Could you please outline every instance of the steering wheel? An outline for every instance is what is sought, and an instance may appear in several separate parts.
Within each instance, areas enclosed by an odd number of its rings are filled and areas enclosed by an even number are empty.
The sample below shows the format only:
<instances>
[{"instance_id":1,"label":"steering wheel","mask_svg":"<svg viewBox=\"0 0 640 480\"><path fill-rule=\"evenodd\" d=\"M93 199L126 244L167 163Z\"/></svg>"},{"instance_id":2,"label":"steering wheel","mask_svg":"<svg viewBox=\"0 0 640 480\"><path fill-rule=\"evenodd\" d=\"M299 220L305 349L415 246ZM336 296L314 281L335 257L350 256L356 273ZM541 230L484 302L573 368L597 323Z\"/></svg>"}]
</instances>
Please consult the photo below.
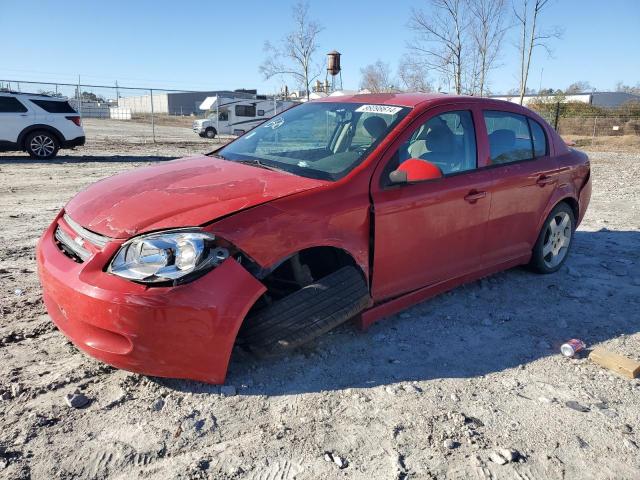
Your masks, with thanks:
<instances>
[{"instance_id":1,"label":"steering wheel","mask_svg":"<svg viewBox=\"0 0 640 480\"><path fill-rule=\"evenodd\" d=\"M369 148L369 146L361 145L357 147L352 150L360 155L364 154Z\"/></svg>"}]
</instances>

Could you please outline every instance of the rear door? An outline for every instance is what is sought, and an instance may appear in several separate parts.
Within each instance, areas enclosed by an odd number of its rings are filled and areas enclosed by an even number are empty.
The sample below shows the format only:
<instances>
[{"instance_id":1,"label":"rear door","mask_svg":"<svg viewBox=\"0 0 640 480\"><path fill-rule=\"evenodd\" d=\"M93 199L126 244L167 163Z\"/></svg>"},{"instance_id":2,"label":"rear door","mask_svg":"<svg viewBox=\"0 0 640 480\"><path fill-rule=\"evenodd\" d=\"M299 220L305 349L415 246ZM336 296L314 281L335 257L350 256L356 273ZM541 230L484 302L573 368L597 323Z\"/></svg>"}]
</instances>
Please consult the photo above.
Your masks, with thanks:
<instances>
[{"instance_id":1,"label":"rear door","mask_svg":"<svg viewBox=\"0 0 640 480\"><path fill-rule=\"evenodd\" d=\"M7 144L12 144L17 142L18 137L22 130L32 124L34 116L33 111L28 108L24 103L14 96L10 95L4 95L0 93L0 142Z\"/></svg>"},{"instance_id":2,"label":"rear door","mask_svg":"<svg viewBox=\"0 0 640 480\"><path fill-rule=\"evenodd\" d=\"M485 246L485 263L492 265L522 256L530 253L538 235L537 228L558 182L558 165L554 157L549 154L549 146L543 127L532 119L524 115L504 111L483 110L483 121L488 136L489 154L489 169L493 172L495 181L491 193L491 209Z\"/></svg>"},{"instance_id":3,"label":"rear door","mask_svg":"<svg viewBox=\"0 0 640 480\"><path fill-rule=\"evenodd\" d=\"M373 274L372 295L376 302L423 287L457 277L481 268L480 259L489 214L492 173L489 169L478 169L477 140L475 129L480 113L469 104L457 104L430 109L410 125L385 155L375 175L371 190L374 214ZM411 184L390 185L387 179L390 172L409 157L427 160L439 166L444 174L443 178Z\"/></svg>"}]
</instances>

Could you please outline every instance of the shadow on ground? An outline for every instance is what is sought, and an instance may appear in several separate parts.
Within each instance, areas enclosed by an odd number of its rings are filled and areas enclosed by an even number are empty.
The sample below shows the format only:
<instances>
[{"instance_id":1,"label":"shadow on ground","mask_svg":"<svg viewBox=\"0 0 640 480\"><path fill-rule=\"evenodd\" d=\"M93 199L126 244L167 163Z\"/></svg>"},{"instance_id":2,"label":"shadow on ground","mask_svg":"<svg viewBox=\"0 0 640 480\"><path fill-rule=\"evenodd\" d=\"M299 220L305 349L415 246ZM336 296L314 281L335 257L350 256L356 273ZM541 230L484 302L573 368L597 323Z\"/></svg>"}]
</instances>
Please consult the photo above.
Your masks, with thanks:
<instances>
[{"instance_id":1,"label":"shadow on ground","mask_svg":"<svg viewBox=\"0 0 640 480\"><path fill-rule=\"evenodd\" d=\"M40 166L68 164L105 163L142 163L175 160L182 157L176 156L133 155L92 155L82 156L71 156L59 155L52 159L46 161L33 159L28 156L0 156L0 164L26 164L36 166Z\"/></svg>"},{"instance_id":2,"label":"shadow on ground","mask_svg":"<svg viewBox=\"0 0 640 480\"><path fill-rule=\"evenodd\" d=\"M520 366L550 355L559 355L559 345L570 338L582 338L589 344L596 344L618 336L637 333L640 329L640 277L639 270L640 232L603 230L596 232L577 232L573 250L565 266L554 275L538 275L523 268L517 268L456 289L377 323L366 333L358 332L352 325L346 325L285 357L261 361L241 352L234 353L226 383L238 386L240 394L269 396L342 389L356 387L365 388L401 382L448 378L465 378L481 376ZM189 381L155 379L165 386L182 391L201 392L216 391L216 387Z\"/></svg>"}]
</instances>

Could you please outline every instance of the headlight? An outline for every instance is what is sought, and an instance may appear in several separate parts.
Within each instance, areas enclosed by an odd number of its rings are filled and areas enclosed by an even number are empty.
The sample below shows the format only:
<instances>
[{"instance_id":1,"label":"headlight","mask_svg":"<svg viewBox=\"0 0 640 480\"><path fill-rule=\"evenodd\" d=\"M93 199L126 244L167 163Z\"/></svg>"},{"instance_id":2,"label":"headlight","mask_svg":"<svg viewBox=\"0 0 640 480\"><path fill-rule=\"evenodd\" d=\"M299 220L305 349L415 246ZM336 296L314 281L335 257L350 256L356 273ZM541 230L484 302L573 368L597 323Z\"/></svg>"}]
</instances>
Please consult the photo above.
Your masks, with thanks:
<instances>
[{"instance_id":1,"label":"headlight","mask_svg":"<svg viewBox=\"0 0 640 480\"><path fill-rule=\"evenodd\" d=\"M123 278L145 283L158 283L178 280L210 269L220 264L229 257L229 250L215 245L215 236L205 232L194 230L176 230L149 234L134 238L124 243L110 264L107 271Z\"/></svg>"}]
</instances>

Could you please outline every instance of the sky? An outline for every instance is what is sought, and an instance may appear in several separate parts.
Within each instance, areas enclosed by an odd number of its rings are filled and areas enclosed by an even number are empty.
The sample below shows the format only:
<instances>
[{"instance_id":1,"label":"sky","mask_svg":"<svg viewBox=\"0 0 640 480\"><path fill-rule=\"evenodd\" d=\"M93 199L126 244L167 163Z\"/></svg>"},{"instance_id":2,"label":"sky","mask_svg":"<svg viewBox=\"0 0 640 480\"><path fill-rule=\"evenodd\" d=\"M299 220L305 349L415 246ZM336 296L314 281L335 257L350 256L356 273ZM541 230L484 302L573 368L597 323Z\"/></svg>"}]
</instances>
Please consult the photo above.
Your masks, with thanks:
<instances>
[{"instance_id":1,"label":"sky","mask_svg":"<svg viewBox=\"0 0 640 480\"><path fill-rule=\"evenodd\" d=\"M29 80L75 83L80 75L82 83L134 86L198 90L257 88L262 94L279 91L283 83L280 79L264 80L257 70L265 55L262 47L265 41L277 42L291 29L290 10L294 0L244 0L240 3L210 0L206 2L146 1L79 1L0 0L0 80ZM529 88L563 88L579 80L587 81L599 91L613 90L618 81L633 85L640 81L640 0L553 0L541 19L541 29L558 26L565 30L562 39L552 42L552 57L540 48L534 55L531 66ZM310 1L310 15L325 27L318 39L321 53L336 49L342 53L343 88L358 89L361 68L380 59L394 70L413 36L407 25L412 7L428 11L426 0L360 1L336 0ZM504 41L499 67L490 73L490 88L493 93L503 93L517 86L518 63L515 28ZM441 84L435 76L431 79L436 87Z\"/></svg>"}]
</instances>

